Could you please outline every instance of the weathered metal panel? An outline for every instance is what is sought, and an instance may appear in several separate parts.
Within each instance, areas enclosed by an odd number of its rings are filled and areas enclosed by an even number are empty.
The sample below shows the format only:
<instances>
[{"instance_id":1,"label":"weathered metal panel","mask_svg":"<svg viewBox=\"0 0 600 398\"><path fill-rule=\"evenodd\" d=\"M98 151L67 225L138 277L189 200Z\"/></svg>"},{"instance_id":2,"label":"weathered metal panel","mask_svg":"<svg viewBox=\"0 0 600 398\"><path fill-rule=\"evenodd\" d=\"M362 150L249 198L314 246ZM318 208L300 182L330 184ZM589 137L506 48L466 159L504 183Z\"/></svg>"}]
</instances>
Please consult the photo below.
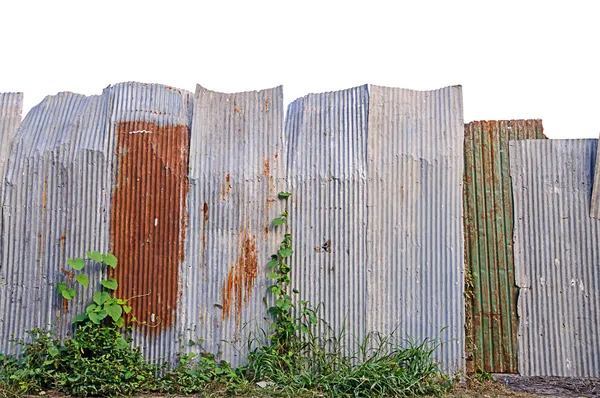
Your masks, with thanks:
<instances>
[{"instance_id":1,"label":"weathered metal panel","mask_svg":"<svg viewBox=\"0 0 600 398\"><path fill-rule=\"evenodd\" d=\"M441 344L436 353L444 369L451 373L464 371L464 292L463 173L464 163L463 154L464 124L461 86L457 86L431 91L421 91L371 86L370 91L368 137L367 200L368 211L366 272L367 290L367 328L386 333L395 332L397 337L418 340L429 338L437 339Z\"/></svg>"},{"instance_id":2,"label":"weathered metal panel","mask_svg":"<svg viewBox=\"0 0 600 398\"><path fill-rule=\"evenodd\" d=\"M67 258L83 256L86 250L106 251L108 247L108 207L110 191L110 139L106 126L108 103L106 96L85 96L69 93L61 93L47 98L31 110L19 128L10 155L6 174L2 213L3 222L0 245L0 347L6 352L13 348L8 339L24 337L25 330L48 326L63 336L71 331L71 319L77 313L83 311L85 303L91 299L91 289L77 288L78 299L69 304L55 293L56 281L72 281L72 273L65 269ZM91 286L99 287L100 267L96 264L88 271Z\"/></svg>"},{"instance_id":3,"label":"weathered metal panel","mask_svg":"<svg viewBox=\"0 0 600 398\"><path fill-rule=\"evenodd\" d=\"M514 277L513 238L513 216L508 149L508 140L535 139L544 139L542 120L510 120L506 121L477 121L465 125L464 157L465 161L464 184L465 275L466 319L466 361L468 372L481 371L500 373L517 373L517 289Z\"/></svg>"},{"instance_id":4,"label":"weathered metal panel","mask_svg":"<svg viewBox=\"0 0 600 398\"><path fill-rule=\"evenodd\" d=\"M0 93L0 201L2 200L3 194L4 179L6 166L12 143L18 127L21 122L21 115L23 107L23 93ZM2 229L2 217L0 217L0 232Z\"/></svg>"},{"instance_id":5,"label":"weathered metal panel","mask_svg":"<svg viewBox=\"0 0 600 398\"><path fill-rule=\"evenodd\" d=\"M282 203L277 201L277 193L285 188L285 172L286 156L283 132L283 93L281 87L266 90L228 94L214 92L198 86L196 91L190 153L190 190L188 199L189 231L186 242L186 260L181 274L182 286L182 341L187 352L209 351L235 365L245 362L248 351L248 340L254 337L262 338L262 332L268 333L267 296L266 289L270 285L266 264L279 247L283 234L283 227L273 228L270 221L283 211Z\"/></svg>"},{"instance_id":6,"label":"weathered metal panel","mask_svg":"<svg viewBox=\"0 0 600 398\"><path fill-rule=\"evenodd\" d=\"M594 176L593 187L591 199L590 212L590 216L596 219L600 219L600 164L596 164ZM600 159L597 153L596 159ZM600 151L600 147L598 150Z\"/></svg>"},{"instance_id":7,"label":"weathered metal panel","mask_svg":"<svg viewBox=\"0 0 600 398\"><path fill-rule=\"evenodd\" d=\"M518 337L520 374L528 376L555 376L596 377L600 376L600 282L600 221L589 216L589 210L594 168L596 162L597 140L528 140L510 142L510 165L514 203L514 245L516 282L519 289L518 307L519 320Z\"/></svg>"},{"instance_id":8,"label":"weathered metal panel","mask_svg":"<svg viewBox=\"0 0 600 398\"><path fill-rule=\"evenodd\" d=\"M288 141L288 174L290 189L293 194L290 200L290 224L295 250L290 262L292 266L292 285L300 291L299 298L321 306L322 316L337 336L342 335L341 343L347 351L355 351L357 342L361 342L365 338L367 317L366 310L366 272L368 248L366 240L367 212L367 131L369 100L367 85L346 90L309 95L295 101L289 106L286 118L286 133ZM322 337L325 330L318 330Z\"/></svg>"},{"instance_id":9,"label":"weathered metal panel","mask_svg":"<svg viewBox=\"0 0 600 398\"><path fill-rule=\"evenodd\" d=\"M142 324L134 324L134 345L141 347L145 357L154 361L166 360L173 363L179 350L177 322L182 310L179 306L180 267L183 260L187 224L186 199L189 186L187 175L188 169L188 153L193 100L191 92L157 84L121 83L104 90L112 105L109 121L110 134L115 140L114 190L112 198L110 233L112 251L120 261L114 274L120 284L116 292L120 297L131 298L132 313Z\"/></svg>"}]
</instances>

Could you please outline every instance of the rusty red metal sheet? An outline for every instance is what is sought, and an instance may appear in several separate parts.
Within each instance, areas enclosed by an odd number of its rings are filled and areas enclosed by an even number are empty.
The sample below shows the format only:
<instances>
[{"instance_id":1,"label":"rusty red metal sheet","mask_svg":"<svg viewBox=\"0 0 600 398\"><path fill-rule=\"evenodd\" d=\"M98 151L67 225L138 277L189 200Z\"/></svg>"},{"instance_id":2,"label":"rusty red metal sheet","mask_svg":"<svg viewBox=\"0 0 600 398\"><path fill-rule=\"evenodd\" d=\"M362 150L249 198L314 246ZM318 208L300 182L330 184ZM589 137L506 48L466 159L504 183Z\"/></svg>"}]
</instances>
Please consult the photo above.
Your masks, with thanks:
<instances>
[{"instance_id":1,"label":"rusty red metal sheet","mask_svg":"<svg viewBox=\"0 0 600 398\"><path fill-rule=\"evenodd\" d=\"M119 285L117 295L125 298L140 297L144 299L131 299L132 313L140 322L147 322L149 334L155 331L170 328L175 323L178 298L179 266L184 254L184 244L187 225L186 199L189 188L187 172L188 166L189 130L187 126L161 126L147 122L121 122L116 125L116 137L117 181L111 209L111 249L120 261L115 273Z\"/></svg>"}]
</instances>

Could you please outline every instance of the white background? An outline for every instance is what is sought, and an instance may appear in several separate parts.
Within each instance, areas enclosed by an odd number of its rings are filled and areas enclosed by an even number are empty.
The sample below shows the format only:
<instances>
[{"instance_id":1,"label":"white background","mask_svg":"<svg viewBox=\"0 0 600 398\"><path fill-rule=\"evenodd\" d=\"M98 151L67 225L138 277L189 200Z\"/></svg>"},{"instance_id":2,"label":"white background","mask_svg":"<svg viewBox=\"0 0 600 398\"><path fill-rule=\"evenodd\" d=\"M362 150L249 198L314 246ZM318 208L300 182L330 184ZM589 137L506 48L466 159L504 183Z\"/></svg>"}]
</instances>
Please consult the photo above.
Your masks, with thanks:
<instances>
[{"instance_id":1,"label":"white background","mask_svg":"<svg viewBox=\"0 0 600 398\"><path fill-rule=\"evenodd\" d=\"M45 97L63 91L97 95L107 85L123 81L161 83L194 91L196 82L212 90L231 92L265 88L283 84L286 104L304 94L348 88L366 83L425 90L458 84L463 85L465 121L492 119L543 118L546 134L552 138L598 138L600 124L600 2L570 1L561 2L543 1L397 1L247 1L215 0L207 2L177 1L38 1L1 0L0 5L0 92L21 91L25 93L25 112Z\"/></svg>"}]
</instances>

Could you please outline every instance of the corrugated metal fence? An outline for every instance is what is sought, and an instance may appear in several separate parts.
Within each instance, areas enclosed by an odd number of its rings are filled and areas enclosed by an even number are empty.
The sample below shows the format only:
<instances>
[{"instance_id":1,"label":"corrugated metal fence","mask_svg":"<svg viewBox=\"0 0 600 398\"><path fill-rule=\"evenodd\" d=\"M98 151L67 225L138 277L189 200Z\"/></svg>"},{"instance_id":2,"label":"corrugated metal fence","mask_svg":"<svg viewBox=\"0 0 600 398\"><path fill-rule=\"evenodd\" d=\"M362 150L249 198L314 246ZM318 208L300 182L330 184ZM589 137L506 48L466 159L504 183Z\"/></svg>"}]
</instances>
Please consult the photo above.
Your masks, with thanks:
<instances>
[{"instance_id":1,"label":"corrugated metal fence","mask_svg":"<svg viewBox=\"0 0 600 398\"><path fill-rule=\"evenodd\" d=\"M273 228L270 221L284 210L278 191L292 190L289 209L294 246L292 281L302 297L323 308L323 316L349 352L372 331L395 334L398 339L442 341L436 355L448 372L463 371L466 353L474 358L471 369L529 374L600 375L598 331L598 220L589 217L596 141L512 142L510 162L515 204L515 277L513 273L512 212L507 149L511 139L543 138L540 121L476 122L463 127L461 87L419 91L373 86L305 96L290 104L284 129L282 88L232 94L216 93L198 86L194 96L187 91L154 84L120 83L90 97L68 93L49 96L31 111L17 130L22 98L19 94L0 94L0 171L3 179L0 233L0 351L11 351L9 340L35 327L51 327L62 336L73 331L69 321L89 303L91 289L78 289L78 298L69 304L55 293L56 282L72 280L73 274L64 267L68 258L84 256L86 250L113 251L121 261L115 273L121 296L132 298L135 316L150 326L135 326L133 338L149 360L175 362L178 353L208 351L236 365L243 363L252 345L263 341L269 325L266 264L281 242L284 228ZM98 264L92 264L91 285L97 287L103 272ZM465 344L465 280L467 288L467 340Z\"/></svg>"},{"instance_id":2,"label":"corrugated metal fence","mask_svg":"<svg viewBox=\"0 0 600 398\"><path fill-rule=\"evenodd\" d=\"M518 335L519 357L519 370L522 375L587 376L600 377L600 315L600 220L589 217L590 201L598 140L528 140L510 142L510 162L515 208L515 258L516 282L520 289L518 312L520 318Z\"/></svg>"},{"instance_id":3,"label":"corrugated metal fence","mask_svg":"<svg viewBox=\"0 0 600 398\"><path fill-rule=\"evenodd\" d=\"M467 339L466 343L467 367L468 371L481 371L501 373L517 373L517 289L514 276L513 241L513 211L508 148L509 141L516 140L545 138L541 120L513 120L509 121L482 121L469 123L465 127L464 150L465 154L464 197L466 316Z\"/></svg>"}]
</instances>

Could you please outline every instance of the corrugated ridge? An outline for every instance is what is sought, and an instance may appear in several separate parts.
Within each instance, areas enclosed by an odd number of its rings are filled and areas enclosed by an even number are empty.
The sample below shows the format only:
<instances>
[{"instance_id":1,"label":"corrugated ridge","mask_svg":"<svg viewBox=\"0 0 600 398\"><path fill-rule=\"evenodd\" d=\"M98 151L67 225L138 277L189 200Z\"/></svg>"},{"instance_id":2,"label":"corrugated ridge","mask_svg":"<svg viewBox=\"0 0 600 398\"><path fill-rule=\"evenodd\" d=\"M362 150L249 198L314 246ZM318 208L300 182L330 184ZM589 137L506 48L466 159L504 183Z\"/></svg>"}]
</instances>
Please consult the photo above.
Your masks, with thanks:
<instances>
[{"instance_id":1,"label":"corrugated ridge","mask_svg":"<svg viewBox=\"0 0 600 398\"><path fill-rule=\"evenodd\" d=\"M6 353L14 349L8 339L24 337L24 331L38 327L50 327L63 336L71 331L71 318L84 309L90 290L76 287L78 298L71 303L67 303L55 293L56 282L70 279L69 273L60 270L66 266L67 258L84 256L86 250L106 251L108 247L108 231L107 212L110 188L110 157L106 124L108 105L106 97L96 96L89 97L68 93L45 97L42 103L31 110L19 128L12 148L7 171L2 213L3 222L1 234L0 258L2 262L1 278L4 282L0 288L0 345ZM100 270L97 264L88 272L91 286L99 286Z\"/></svg>"},{"instance_id":2,"label":"corrugated ridge","mask_svg":"<svg viewBox=\"0 0 600 398\"><path fill-rule=\"evenodd\" d=\"M516 304L517 288L515 283L512 239L513 233L513 216L508 155L508 140L544 139L542 120L503 120L499 121L476 121L465 125L464 153L465 157L464 192L465 251L466 285L466 327L467 331L466 350L468 372L482 371L499 373L515 373L517 369L517 323Z\"/></svg>"},{"instance_id":3,"label":"corrugated ridge","mask_svg":"<svg viewBox=\"0 0 600 398\"><path fill-rule=\"evenodd\" d=\"M518 302L519 323L518 338L520 375L531 376L600 377L600 317L598 313L600 306L600 221L589 217L589 209L594 167L596 160L597 140L528 140L510 142L510 161L515 213L514 244L516 280L520 290Z\"/></svg>"},{"instance_id":4,"label":"corrugated ridge","mask_svg":"<svg viewBox=\"0 0 600 398\"><path fill-rule=\"evenodd\" d=\"M12 145L17 129L21 122L21 117L23 106L23 93L0 93L0 202L3 197L5 173ZM0 232L2 229L2 217L0 217Z\"/></svg>"},{"instance_id":5,"label":"corrugated ridge","mask_svg":"<svg viewBox=\"0 0 600 398\"><path fill-rule=\"evenodd\" d=\"M264 300L269 300L266 290L270 283L266 266L271 254L275 253L283 236L283 228L273 229L270 221L283 211L283 204L277 200L277 193L285 188L285 171L286 157L283 130L283 93L281 87L259 91L227 94L214 92L197 85L196 91L190 155L189 232L186 243L186 259L182 271L182 338L185 352L211 352L235 365L243 363L248 355L248 340L254 337L263 340L268 327L267 305ZM197 344L189 344L190 339Z\"/></svg>"},{"instance_id":6,"label":"corrugated ridge","mask_svg":"<svg viewBox=\"0 0 600 398\"><path fill-rule=\"evenodd\" d=\"M435 352L444 369L451 373L464 371L464 244L462 215L463 143L464 126L461 87L457 86L433 91L417 91L371 85L369 111L368 172L367 206L368 210L367 247L367 329L387 333L394 332L399 339L408 339L419 342L425 339L436 339L442 344Z\"/></svg>"},{"instance_id":7,"label":"corrugated ridge","mask_svg":"<svg viewBox=\"0 0 600 398\"><path fill-rule=\"evenodd\" d=\"M341 343L347 352L356 352L356 343L364 341L366 329L366 272L367 250L365 229L367 222L366 197L367 193L366 170L367 144L367 128L369 101L368 87L364 85L346 90L308 95L290 104L286 118L286 133L288 141L288 174L290 189L292 193L290 212L291 228L295 251L290 262L292 266L292 285L300 291L299 298L321 307L323 318L332 329L335 336L342 335ZM318 330L319 335L326 338L325 330Z\"/></svg>"},{"instance_id":8,"label":"corrugated ridge","mask_svg":"<svg viewBox=\"0 0 600 398\"><path fill-rule=\"evenodd\" d=\"M596 219L600 219L600 165L597 163L594 168L594 177L590 208L590 216ZM597 162L600 158L600 152L596 156ZM600 151L600 146L598 150Z\"/></svg>"},{"instance_id":9,"label":"corrugated ridge","mask_svg":"<svg viewBox=\"0 0 600 398\"><path fill-rule=\"evenodd\" d=\"M113 170L114 185L111 212L111 249L120 260L115 275L120 284L117 294L126 298L142 296L132 300L132 315L148 325L134 324L133 345L141 347L145 357L155 362L166 361L173 363L179 350L177 325L181 311L179 304L179 271L183 257L184 244L187 225L186 202L188 187L187 171L188 163L189 135L193 105L193 98L190 92L163 85L127 82L108 87L104 92L109 98L111 105L109 121L110 136L114 139L116 161Z\"/></svg>"}]
</instances>

